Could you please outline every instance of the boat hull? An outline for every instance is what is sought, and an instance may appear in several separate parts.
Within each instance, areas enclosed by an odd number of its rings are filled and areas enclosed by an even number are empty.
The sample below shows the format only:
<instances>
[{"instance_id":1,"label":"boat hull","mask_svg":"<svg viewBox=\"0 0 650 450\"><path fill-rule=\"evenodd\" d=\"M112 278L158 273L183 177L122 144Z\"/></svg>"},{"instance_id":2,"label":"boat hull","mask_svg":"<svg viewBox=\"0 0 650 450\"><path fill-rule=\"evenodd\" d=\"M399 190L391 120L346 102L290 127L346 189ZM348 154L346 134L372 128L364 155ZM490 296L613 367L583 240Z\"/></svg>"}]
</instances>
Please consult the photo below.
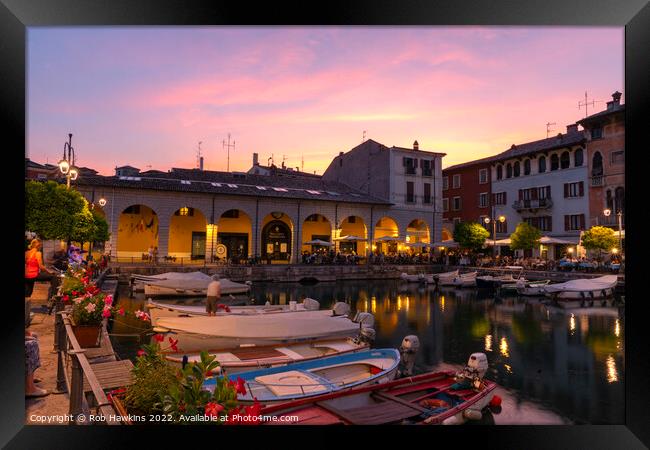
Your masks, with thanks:
<instances>
[{"instance_id":1,"label":"boat hull","mask_svg":"<svg viewBox=\"0 0 650 450\"><path fill-rule=\"evenodd\" d=\"M174 297L178 297L185 296L190 297L207 296L207 286L204 288L184 288L158 285L156 284L144 284L144 292L146 297L159 297L163 296ZM244 285L241 286L225 287L221 289L221 295L236 294L247 294L250 290L250 286Z\"/></svg>"}]
</instances>

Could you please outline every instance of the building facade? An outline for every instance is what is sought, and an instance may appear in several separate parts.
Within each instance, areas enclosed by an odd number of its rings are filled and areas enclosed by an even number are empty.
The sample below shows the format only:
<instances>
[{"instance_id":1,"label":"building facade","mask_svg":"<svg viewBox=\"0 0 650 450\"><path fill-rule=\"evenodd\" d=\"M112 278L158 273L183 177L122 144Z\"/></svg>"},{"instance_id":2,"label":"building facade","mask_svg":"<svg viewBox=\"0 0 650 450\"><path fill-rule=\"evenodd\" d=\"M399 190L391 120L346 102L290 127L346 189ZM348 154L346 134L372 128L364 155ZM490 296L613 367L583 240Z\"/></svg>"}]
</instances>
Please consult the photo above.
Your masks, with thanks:
<instances>
[{"instance_id":1,"label":"building facade","mask_svg":"<svg viewBox=\"0 0 650 450\"><path fill-rule=\"evenodd\" d=\"M625 207L624 203L625 193L625 105L620 105L621 92L615 92L612 96L612 101L608 102L606 110L599 112L577 122L584 127L587 140L586 145L587 152L589 187L589 227L598 225L612 227L618 230L618 213L621 212L621 226L624 230ZM604 209L609 209L612 213L608 216L603 214Z\"/></svg>"},{"instance_id":2,"label":"building facade","mask_svg":"<svg viewBox=\"0 0 650 450\"><path fill-rule=\"evenodd\" d=\"M491 204L491 175L492 177L490 162L494 157L491 157L452 166L442 170L443 181L442 190L443 213L445 228L443 240L452 238L455 225L460 222L477 222L485 225L484 218L492 217Z\"/></svg>"},{"instance_id":3,"label":"building facade","mask_svg":"<svg viewBox=\"0 0 650 450\"><path fill-rule=\"evenodd\" d=\"M430 243L441 241L442 219L442 157L446 154L420 150L416 140L412 148L390 147L369 139L346 153L342 152L331 163L323 175L323 180L342 183L373 197L379 198L391 204L390 210L383 216L376 216L371 232L373 239L396 237L405 244ZM386 252L397 244L387 242L375 244L375 250Z\"/></svg>"}]
</instances>

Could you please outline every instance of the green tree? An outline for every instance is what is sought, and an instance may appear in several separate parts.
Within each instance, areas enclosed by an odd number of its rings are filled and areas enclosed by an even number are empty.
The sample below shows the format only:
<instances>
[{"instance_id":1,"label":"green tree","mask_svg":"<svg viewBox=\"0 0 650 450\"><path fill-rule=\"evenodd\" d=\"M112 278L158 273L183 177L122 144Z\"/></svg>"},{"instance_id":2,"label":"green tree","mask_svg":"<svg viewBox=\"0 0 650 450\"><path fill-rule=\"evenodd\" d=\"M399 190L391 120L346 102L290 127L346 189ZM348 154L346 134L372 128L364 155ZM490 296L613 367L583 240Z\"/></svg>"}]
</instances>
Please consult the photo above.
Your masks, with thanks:
<instances>
[{"instance_id":1,"label":"green tree","mask_svg":"<svg viewBox=\"0 0 650 450\"><path fill-rule=\"evenodd\" d=\"M581 245L588 250L598 250L598 258L601 258L602 251L609 251L613 248L617 247L617 239L615 233L611 228L600 226L594 226L585 232L582 237Z\"/></svg>"},{"instance_id":2,"label":"green tree","mask_svg":"<svg viewBox=\"0 0 650 450\"><path fill-rule=\"evenodd\" d=\"M489 232L481 225L475 222L460 222L455 226L453 236L455 241L459 243L460 247L476 251L484 247L485 241L489 236Z\"/></svg>"},{"instance_id":3,"label":"green tree","mask_svg":"<svg viewBox=\"0 0 650 450\"><path fill-rule=\"evenodd\" d=\"M69 239L73 234L80 213L87 209L87 203L80 193L72 189L67 189L66 186L52 181L45 182L27 181L25 187L25 229L36 233L43 239Z\"/></svg>"},{"instance_id":4,"label":"green tree","mask_svg":"<svg viewBox=\"0 0 650 450\"><path fill-rule=\"evenodd\" d=\"M540 246L541 231L525 222L522 222L517 225L515 232L510 235L511 244L510 245L511 249L516 250L528 250Z\"/></svg>"}]
</instances>

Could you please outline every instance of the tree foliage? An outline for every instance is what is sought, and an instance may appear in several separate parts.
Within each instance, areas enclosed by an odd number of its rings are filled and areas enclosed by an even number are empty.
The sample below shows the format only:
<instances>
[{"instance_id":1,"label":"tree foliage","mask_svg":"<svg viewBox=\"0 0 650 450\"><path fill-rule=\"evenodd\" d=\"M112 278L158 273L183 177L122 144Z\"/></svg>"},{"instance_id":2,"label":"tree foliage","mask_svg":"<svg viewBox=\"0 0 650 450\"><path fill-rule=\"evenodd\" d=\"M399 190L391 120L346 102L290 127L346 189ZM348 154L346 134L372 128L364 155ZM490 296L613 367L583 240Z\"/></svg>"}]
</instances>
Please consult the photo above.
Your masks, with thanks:
<instances>
[{"instance_id":1,"label":"tree foliage","mask_svg":"<svg viewBox=\"0 0 650 450\"><path fill-rule=\"evenodd\" d=\"M45 182L27 181L25 187L25 229L36 233L44 240L57 239L67 239L72 236L78 214L83 212L87 208L85 200L80 193L65 186L52 181Z\"/></svg>"},{"instance_id":2,"label":"tree foliage","mask_svg":"<svg viewBox=\"0 0 650 450\"><path fill-rule=\"evenodd\" d=\"M617 238L614 231L610 228L601 226L594 226L585 232L582 237L581 245L589 250L609 251L613 248L617 247Z\"/></svg>"},{"instance_id":3,"label":"tree foliage","mask_svg":"<svg viewBox=\"0 0 650 450\"><path fill-rule=\"evenodd\" d=\"M515 232L510 235L511 242L510 247L514 250L525 250L532 249L540 245L541 231L525 222L522 222L517 225Z\"/></svg>"},{"instance_id":4,"label":"tree foliage","mask_svg":"<svg viewBox=\"0 0 650 450\"><path fill-rule=\"evenodd\" d=\"M489 232L481 225L475 222L460 222L455 226L453 236L455 241L459 243L460 247L472 250L478 250L482 248L485 243L485 241L489 236Z\"/></svg>"}]
</instances>

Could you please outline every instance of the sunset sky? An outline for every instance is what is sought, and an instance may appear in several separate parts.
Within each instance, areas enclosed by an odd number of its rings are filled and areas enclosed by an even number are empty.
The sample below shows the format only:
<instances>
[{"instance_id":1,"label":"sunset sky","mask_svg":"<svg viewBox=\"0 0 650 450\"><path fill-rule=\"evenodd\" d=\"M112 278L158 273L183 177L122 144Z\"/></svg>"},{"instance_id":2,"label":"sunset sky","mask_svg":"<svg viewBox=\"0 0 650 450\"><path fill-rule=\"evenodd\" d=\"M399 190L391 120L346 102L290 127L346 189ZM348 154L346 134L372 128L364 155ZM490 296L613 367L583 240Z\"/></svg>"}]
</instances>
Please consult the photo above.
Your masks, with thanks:
<instances>
[{"instance_id":1,"label":"sunset sky","mask_svg":"<svg viewBox=\"0 0 650 450\"><path fill-rule=\"evenodd\" d=\"M443 167L487 156L524 142L546 138L546 122L555 122L551 135L566 131L566 126L586 115L578 106L587 90L590 100L600 101L589 113L604 109L614 91L624 92L624 28L601 27L248 27L110 27L28 28L27 157L37 162L56 163L61 157L68 133L72 133L78 165L94 168L104 175L113 175L115 166L130 165L143 169L195 168L199 140L207 170L226 170L226 154L221 142L230 134L236 145L230 156L230 170L248 171L255 151L264 165L272 154L278 166L285 155L287 167L299 167L304 156L304 171L322 173L334 156L361 143L364 135L383 144L410 147L417 138L421 149L444 152Z\"/></svg>"}]
</instances>

